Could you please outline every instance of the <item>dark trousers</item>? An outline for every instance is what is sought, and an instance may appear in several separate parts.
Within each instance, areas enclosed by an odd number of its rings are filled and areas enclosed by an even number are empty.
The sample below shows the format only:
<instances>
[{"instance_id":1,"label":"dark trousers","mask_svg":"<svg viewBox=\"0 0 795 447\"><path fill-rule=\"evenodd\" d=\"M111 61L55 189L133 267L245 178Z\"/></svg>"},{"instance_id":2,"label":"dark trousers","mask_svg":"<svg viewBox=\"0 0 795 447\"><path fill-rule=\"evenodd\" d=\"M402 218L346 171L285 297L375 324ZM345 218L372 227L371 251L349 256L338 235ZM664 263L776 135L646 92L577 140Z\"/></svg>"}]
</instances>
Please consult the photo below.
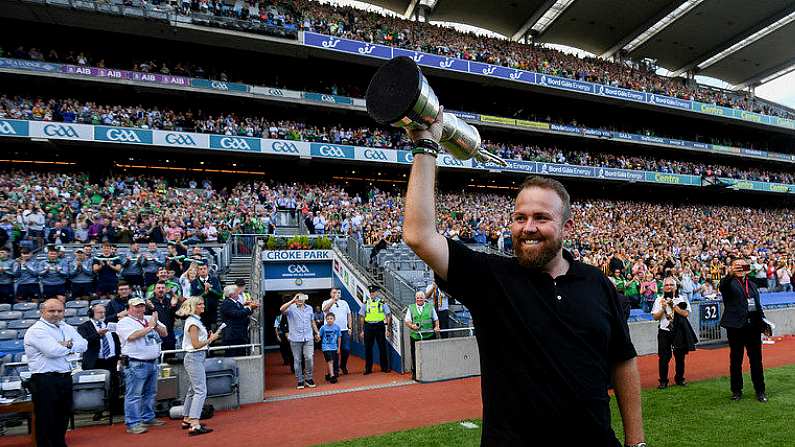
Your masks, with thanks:
<instances>
[{"instance_id":1,"label":"dark trousers","mask_svg":"<svg viewBox=\"0 0 795 447\"><path fill-rule=\"evenodd\" d=\"M675 361L675 383L679 384L685 382L685 359L688 351L678 350L672 349L673 339L673 333L670 331L658 330L658 350L659 372L659 380L661 384L668 384L669 364L673 353Z\"/></svg>"},{"instance_id":2,"label":"dark trousers","mask_svg":"<svg viewBox=\"0 0 795 447\"><path fill-rule=\"evenodd\" d=\"M94 284L91 282L84 283L72 282L71 287L71 298L76 299L82 297L86 297L90 296L94 294L95 288Z\"/></svg>"},{"instance_id":3,"label":"dark trousers","mask_svg":"<svg viewBox=\"0 0 795 447\"><path fill-rule=\"evenodd\" d=\"M144 272L144 288L146 288L150 285L156 283L158 280L157 276L157 272L156 271L154 272Z\"/></svg>"},{"instance_id":4,"label":"dark trousers","mask_svg":"<svg viewBox=\"0 0 795 447\"><path fill-rule=\"evenodd\" d=\"M341 367L344 371L347 371L347 363L350 353L350 332L346 330L341 332L341 342L340 355L334 357L334 363L333 363L335 375L339 376L340 371Z\"/></svg>"},{"instance_id":5,"label":"dark trousers","mask_svg":"<svg viewBox=\"0 0 795 447\"><path fill-rule=\"evenodd\" d=\"M144 280L142 275L123 275L123 279L129 284L131 288L136 286L143 287L144 283ZM184 291L183 293L187 295L189 291Z\"/></svg>"},{"instance_id":6,"label":"dark trousers","mask_svg":"<svg viewBox=\"0 0 795 447\"><path fill-rule=\"evenodd\" d=\"M69 418L72 410L72 379L70 374L51 373L33 374L30 382L36 422L36 435L37 445L41 447L66 447L65 435Z\"/></svg>"},{"instance_id":7,"label":"dark trousers","mask_svg":"<svg viewBox=\"0 0 795 447\"><path fill-rule=\"evenodd\" d=\"M449 310L437 310L438 319L439 321L439 325L441 330L449 329ZM449 332L441 332L441 338L445 339L449 337Z\"/></svg>"},{"instance_id":8,"label":"dark trousers","mask_svg":"<svg viewBox=\"0 0 795 447\"><path fill-rule=\"evenodd\" d=\"M110 383L111 388L110 391L110 400L109 404L111 413L121 413L123 409L122 409L120 397L120 379L119 372L117 367L118 363L118 356L117 356L106 359L96 359L95 369L103 369L109 371L111 380Z\"/></svg>"},{"instance_id":9,"label":"dark trousers","mask_svg":"<svg viewBox=\"0 0 795 447\"><path fill-rule=\"evenodd\" d=\"M727 332L730 350L730 360L731 392L736 393L742 392L743 387L742 366L744 350L747 354L750 364L751 376L755 391L759 393L765 392L765 387L762 360L761 344L761 330L755 325L747 324L742 328L727 328Z\"/></svg>"},{"instance_id":10,"label":"dark trousers","mask_svg":"<svg viewBox=\"0 0 795 447\"><path fill-rule=\"evenodd\" d=\"M14 285L12 284L0 284L0 303L15 304Z\"/></svg>"},{"instance_id":11,"label":"dark trousers","mask_svg":"<svg viewBox=\"0 0 795 447\"><path fill-rule=\"evenodd\" d=\"M289 365L292 371L294 369L293 364L293 357L291 348L286 334L280 334L280 340L279 347L283 362L284 365Z\"/></svg>"},{"instance_id":12,"label":"dark trousers","mask_svg":"<svg viewBox=\"0 0 795 447\"><path fill-rule=\"evenodd\" d=\"M415 352L416 354L415 346L417 341L420 341L413 338L410 338L410 351L412 362L413 367L412 368L412 379L416 381L416 357ZM431 340L436 338L436 334L434 333L428 338L423 339L425 340Z\"/></svg>"},{"instance_id":13,"label":"dark trousers","mask_svg":"<svg viewBox=\"0 0 795 447\"><path fill-rule=\"evenodd\" d=\"M19 301L26 302L35 300L39 300L41 297L41 291L38 283L31 283L29 284L21 284L17 286L17 300Z\"/></svg>"},{"instance_id":14,"label":"dark trousers","mask_svg":"<svg viewBox=\"0 0 795 447\"><path fill-rule=\"evenodd\" d=\"M51 285L42 285L42 289L43 289L42 293L44 298L52 298L56 297L60 295L65 296L66 294L66 288L65 284Z\"/></svg>"},{"instance_id":15,"label":"dark trousers","mask_svg":"<svg viewBox=\"0 0 795 447\"><path fill-rule=\"evenodd\" d=\"M373 351L374 343L378 343L381 370L385 372L389 370L385 333L385 323L365 323L364 328L365 356L365 372L372 372L373 360Z\"/></svg>"}]
</instances>

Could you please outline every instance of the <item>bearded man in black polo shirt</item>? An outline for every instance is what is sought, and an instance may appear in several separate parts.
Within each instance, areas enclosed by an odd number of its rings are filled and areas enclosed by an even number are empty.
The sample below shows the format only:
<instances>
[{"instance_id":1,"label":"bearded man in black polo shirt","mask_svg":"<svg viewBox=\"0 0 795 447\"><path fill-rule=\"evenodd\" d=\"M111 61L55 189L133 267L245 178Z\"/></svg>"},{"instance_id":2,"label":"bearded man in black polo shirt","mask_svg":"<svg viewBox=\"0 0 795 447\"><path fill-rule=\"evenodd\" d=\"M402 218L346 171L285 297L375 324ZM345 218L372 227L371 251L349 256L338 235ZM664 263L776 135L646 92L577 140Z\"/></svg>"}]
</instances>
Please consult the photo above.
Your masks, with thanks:
<instances>
[{"instance_id":1,"label":"bearded man in black polo shirt","mask_svg":"<svg viewBox=\"0 0 795 447\"><path fill-rule=\"evenodd\" d=\"M405 242L434 270L438 285L470 309L479 346L482 378L483 425L481 444L490 446L551 445L621 446L611 427L608 387L612 379L623 422L626 446L645 446L640 401L640 382L635 358L636 353L620 310L615 287L598 269L576 261L562 247L562 240L573 232L569 194L558 181L532 176L520 188L512 215L512 239L515 256L511 258L475 252L437 233L435 223L434 182L442 116L441 111L436 122L427 130L413 130L408 133L416 145L406 199L404 233Z\"/></svg>"}]
</instances>

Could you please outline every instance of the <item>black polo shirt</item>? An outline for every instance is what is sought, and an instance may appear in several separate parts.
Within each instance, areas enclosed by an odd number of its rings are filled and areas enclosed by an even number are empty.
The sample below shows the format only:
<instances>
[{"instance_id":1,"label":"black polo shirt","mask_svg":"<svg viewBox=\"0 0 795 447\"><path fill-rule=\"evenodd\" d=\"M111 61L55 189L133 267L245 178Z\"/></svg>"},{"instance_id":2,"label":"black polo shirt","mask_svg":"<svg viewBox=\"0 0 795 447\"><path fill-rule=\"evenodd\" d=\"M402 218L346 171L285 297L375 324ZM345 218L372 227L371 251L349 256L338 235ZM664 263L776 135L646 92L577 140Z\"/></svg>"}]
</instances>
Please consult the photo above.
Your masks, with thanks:
<instances>
[{"instance_id":1,"label":"black polo shirt","mask_svg":"<svg viewBox=\"0 0 795 447\"><path fill-rule=\"evenodd\" d=\"M516 259L472 251L459 243L448 240L449 254L448 281L436 279L441 288L463 303L471 311L480 353L483 411L482 445L496 446L517 445L548 445L545 440L552 437L561 445L620 446L611 427L608 390L612 365L637 356L618 302L615 287L598 269L576 261L564 250L564 256L570 263L569 271L555 280L546 272L521 266Z\"/></svg>"}]
</instances>

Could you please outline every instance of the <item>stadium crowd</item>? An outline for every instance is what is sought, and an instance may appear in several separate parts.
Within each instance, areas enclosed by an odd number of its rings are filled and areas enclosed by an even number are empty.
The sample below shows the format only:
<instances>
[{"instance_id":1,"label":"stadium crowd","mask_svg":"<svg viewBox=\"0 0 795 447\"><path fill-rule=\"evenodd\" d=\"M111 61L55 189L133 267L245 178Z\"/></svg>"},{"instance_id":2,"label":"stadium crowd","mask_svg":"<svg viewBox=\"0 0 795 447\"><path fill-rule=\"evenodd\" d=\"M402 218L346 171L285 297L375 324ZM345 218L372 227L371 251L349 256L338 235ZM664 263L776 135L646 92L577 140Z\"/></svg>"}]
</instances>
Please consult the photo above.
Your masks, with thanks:
<instances>
[{"instance_id":1,"label":"stadium crowd","mask_svg":"<svg viewBox=\"0 0 795 447\"><path fill-rule=\"evenodd\" d=\"M246 180L228 187L215 188L210 181L183 180L184 184L150 176L114 175L92 184L84 174L11 171L0 174L0 241L9 251L7 260L18 262L28 249L46 244L55 246L75 242L91 245L139 243L144 254L144 244L170 243L173 247L159 257L185 256L190 245L205 242L224 242L234 233L274 233L276 209L298 210L309 230L315 234L349 235L371 245L400 242L402 233L403 199L401 190L387 191L372 187L358 195L337 184L296 184ZM770 210L704 205L680 205L642 202L585 200L573 204L576 229L567 244L574 254L610 274L618 268L626 275L663 275L665 268L675 268L680 275L689 270L691 277L712 281L720 276L712 264L714 257L722 268L727 255L737 252L756 257L760 263L773 262L772 278L766 270L764 279L777 279L777 286L785 286L775 274L780 262L791 268L793 214L788 210ZM449 192L441 195L438 205L438 229L443 235L510 251L509 211L512 198L498 194ZM24 277L24 283L37 283L42 278L32 273ZM156 279L157 267L149 268L149 281ZM172 268L178 277L184 269ZM66 280L73 272L62 275ZM202 256L200 251L189 255Z\"/></svg>"},{"instance_id":2,"label":"stadium crowd","mask_svg":"<svg viewBox=\"0 0 795 447\"><path fill-rule=\"evenodd\" d=\"M207 0L172 2L155 0L144 4L148 6L176 10L183 14L199 13L248 20L291 29L295 28L340 37L509 67L636 90L660 94L777 116L795 118L791 111L762 102L743 92L731 92L711 88L680 78L665 77L655 73L655 68L641 63L604 60L596 57L580 57L540 45L529 45L500 38L462 32L452 28L375 13L350 6L340 6L308 0L236 1L232 5L220 0Z\"/></svg>"},{"instance_id":3,"label":"stadium crowd","mask_svg":"<svg viewBox=\"0 0 795 447\"><path fill-rule=\"evenodd\" d=\"M395 129L384 129L364 127L348 127L340 125L319 126L288 120L274 120L263 117L243 117L233 113L223 114L207 114L200 112L180 112L164 108L136 106L106 105L69 99L62 100L0 96L0 118L22 119L184 131L229 135L329 143L393 149L410 149L410 142L402 131ZM649 171L665 173L699 175L714 175L736 179L783 183L795 183L795 177L792 173L753 168L679 160L641 155L576 150L554 146L495 142L484 140L483 147L505 159Z\"/></svg>"}]
</instances>

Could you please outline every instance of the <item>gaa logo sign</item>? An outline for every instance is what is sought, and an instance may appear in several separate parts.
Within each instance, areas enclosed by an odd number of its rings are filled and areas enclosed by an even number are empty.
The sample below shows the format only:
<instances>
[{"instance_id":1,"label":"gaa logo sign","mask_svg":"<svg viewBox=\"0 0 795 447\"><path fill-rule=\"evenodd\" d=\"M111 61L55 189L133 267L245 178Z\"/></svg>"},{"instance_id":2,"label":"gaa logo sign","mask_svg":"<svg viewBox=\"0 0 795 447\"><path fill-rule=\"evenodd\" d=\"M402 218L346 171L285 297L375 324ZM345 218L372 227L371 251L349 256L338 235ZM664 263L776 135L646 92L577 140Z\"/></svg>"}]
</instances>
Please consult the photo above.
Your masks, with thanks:
<instances>
[{"instance_id":1,"label":"gaa logo sign","mask_svg":"<svg viewBox=\"0 0 795 447\"><path fill-rule=\"evenodd\" d=\"M226 137L220 139L220 144L222 148L227 149L247 150L251 150L250 146L246 140L239 138Z\"/></svg>"},{"instance_id":2,"label":"gaa logo sign","mask_svg":"<svg viewBox=\"0 0 795 447\"><path fill-rule=\"evenodd\" d=\"M384 161L388 161L388 157L385 152L380 150L366 149L364 152L364 158L369 160Z\"/></svg>"},{"instance_id":3,"label":"gaa logo sign","mask_svg":"<svg viewBox=\"0 0 795 447\"><path fill-rule=\"evenodd\" d=\"M131 130L110 128L106 131L106 135L107 139L113 141L125 142L142 143L137 133Z\"/></svg>"},{"instance_id":4,"label":"gaa logo sign","mask_svg":"<svg viewBox=\"0 0 795 447\"><path fill-rule=\"evenodd\" d=\"M212 81L210 84L212 89L225 90L230 90L225 82L216 81Z\"/></svg>"},{"instance_id":5,"label":"gaa logo sign","mask_svg":"<svg viewBox=\"0 0 795 447\"><path fill-rule=\"evenodd\" d=\"M296 154L300 154L298 147L294 143L290 143L277 141L272 143L271 147L274 152L283 153Z\"/></svg>"},{"instance_id":6,"label":"gaa logo sign","mask_svg":"<svg viewBox=\"0 0 795 447\"><path fill-rule=\"evenodd\" d=\"M290 264L287 269L289 273L294 274L308 274L310 271L308 267L306 265L302 264Z\"/></svg>"},{"instance_id":7,"label":"gaa logo sign","mask_svg":"<svg viewBox=\"0 0 795 447\"><path fill-rule=\"evenodd\" d=\"M272 96L278 96L282 97L285 95L284 94L282 90L273 88L269 88L267 91L268 94Z\"/></svg>"},{"instance_id":8,"label":"gaa logo sign","mask_svg":"<svg viewBox=\"0 0 795 447\"><path fill-rule=\"evenodd\" d=\"M446 155L442 156L441 161L444 166L464 167L464 165L463 161L455 158L449 155Z\"/></svg>"},{"instance_id":9,"label":"gaa logo sign","mask_svg":"<svg viewBox=\"0 0 795 447\"><path fill-rule=\"evenodd\" d=\"M330 95L329 95L324 94L320 96L321 100L321 101L331 103L336 103L336 101L334 97Z\"/></svg>"},{"instance_id":10,"label":"gaa logo sign","mask_svg":"<svg viewBox=\"0 0 795 447\"><path fill-rule=\"evenodd\" d=\"M339 147L326 145L322 145L319 149L319 153L323 156L327 157L340 158L347 158L343 149Z\"/></svg>"},{"instance_id":11,"label":"gaa logo sign","mask_svg":"<svg viewBox=\"0 0 795 447\"><path fill-rule=\"evenodd\" d=\"M65 125L45 125L43 128L43 133L48 136L52 137L73 138L79 138L79 134L77 132L73 127Z\"/></svg>"},{"instance_id":12,"label":"gaa logo sign","mask_svg":"<svg viewBox=\"0 0 795 447\"><path fill-rule=\"evenodd\" d=\"M174 145L191 146L196 146L195 140L188 134L167 133L165 137L166 143Z\"/></svg>"},{"instance_id":13,"label":"gaa logo sign","mask_svg":"<svg viewBox=\"0 0 795 447\"><path fill-rule=\"evenodd\" d=\"M16 135L17 133L13 126L9 122L5 121L0 121L0 134L9 135Z\"/></svg>"},{"instance_id":14,"label":"gaa logo sign","mask_svg":"<svg viewBox=\"0 0 795 447\"><path fill-rule=\"evenodd\" d=\"M413 159L414 159L413 153L408 151L401 151L401 160L403 163L407 163L409 164L413 163Z\"/></svg>"}]
</instances>

